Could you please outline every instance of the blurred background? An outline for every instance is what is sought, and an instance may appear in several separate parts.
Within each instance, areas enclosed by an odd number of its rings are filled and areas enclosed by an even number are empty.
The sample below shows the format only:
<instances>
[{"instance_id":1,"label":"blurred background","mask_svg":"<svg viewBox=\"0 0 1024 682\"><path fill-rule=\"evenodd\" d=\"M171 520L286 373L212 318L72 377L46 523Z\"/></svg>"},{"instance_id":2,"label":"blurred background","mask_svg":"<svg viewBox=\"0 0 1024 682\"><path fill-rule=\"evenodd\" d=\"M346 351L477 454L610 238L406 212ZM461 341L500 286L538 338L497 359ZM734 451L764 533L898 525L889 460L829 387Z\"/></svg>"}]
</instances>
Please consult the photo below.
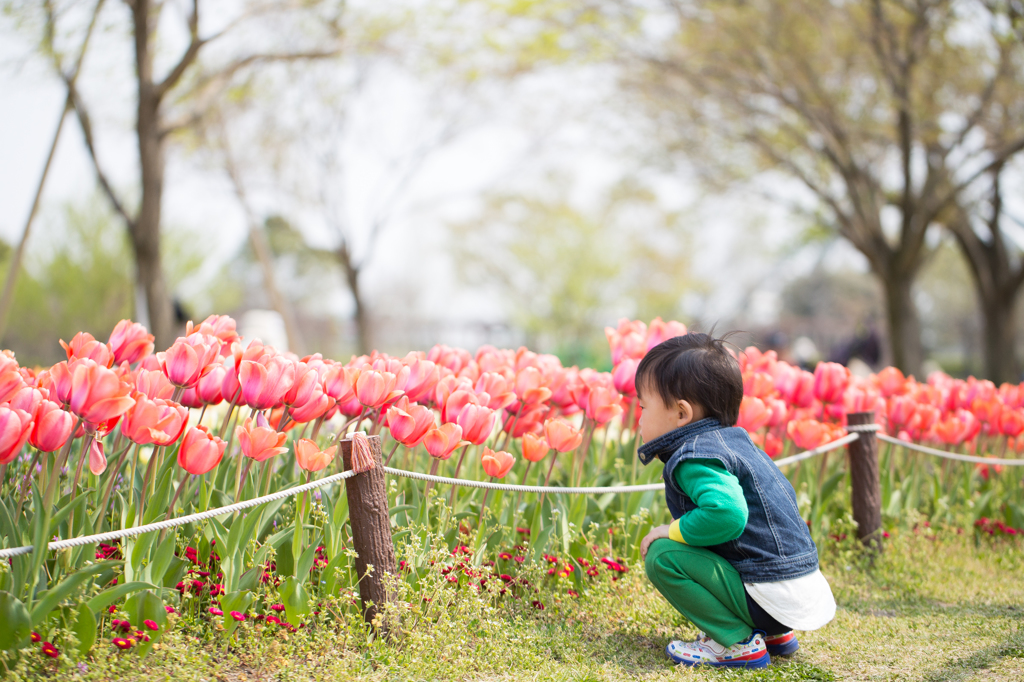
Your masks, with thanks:
<instances>
[{"instance_id":1,"label":"blurred background","mask_svg":"<svg viewBox=\"0 0 1024 682\"><path fill-rule=\"evenodd\" d=\"M863 370L893 364L923 379L932 370L1017 382L1024 353L1024 262L1024 0L613 0L565 2L534 0L0 0L0 273L0 346L14 350L23 364L52 363L64 356L57 340L84 329L103 339L124 316L146 323L163 349L193 320L218 312L238 318L241 333L302 355L317 352L340 360L375 349L399 355L441 343L473 349L487 343L556 353L568 364L610 366L603 329L622 317L678 319L692 328L743 331L734 342L778 349L781 358L806 365L833 359Z\"/></svg>"}]
</instances>

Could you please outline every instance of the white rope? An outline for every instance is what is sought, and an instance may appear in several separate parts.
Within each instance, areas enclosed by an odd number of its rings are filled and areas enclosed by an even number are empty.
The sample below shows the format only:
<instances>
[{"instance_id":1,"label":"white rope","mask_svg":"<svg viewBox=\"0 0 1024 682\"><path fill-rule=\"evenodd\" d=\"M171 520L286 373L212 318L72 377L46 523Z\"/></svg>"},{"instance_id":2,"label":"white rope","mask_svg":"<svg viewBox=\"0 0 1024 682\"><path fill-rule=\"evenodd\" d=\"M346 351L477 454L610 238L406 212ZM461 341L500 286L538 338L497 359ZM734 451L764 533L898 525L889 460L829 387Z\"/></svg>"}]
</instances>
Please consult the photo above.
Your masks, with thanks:
<instances>
[{"instance_id":1,"label":"white rope","mask_svg":"<svg viewBox=\"0 0 1024 682\"><path fill-rule=\"evenodd\" d=\"M958 454L920 445L884 434L880 433L876 437L883 441L927 454L954 460L975 463L994 465L1017 466L1024 466L1024 460L1003 459L992 457L981 457Z\"/></svg>"},{"instance_id":2,"label":"white rope","mask_svg":"<svg viewBox=\"0 0 1024 682\"><path fill-rule=\"evenodd\" d=\"M654 491L664 489L664 483L639 485L580 487L532 486L494 483L489 481L480 481L451 478L392 468L384 467L386 473L399 476L438 483L467 487L529 493L595 494L612 493L624 493Z\"/></svg>"},{"instance_id":3,"label":"white rope","mask_svg":"<svg viewBox=\"0 0 1024 682\"><path fill-rule=\"evenodd\" d=\"M881 429L881 425L874 423L866 423L868 424L848 425L845 427L848 432L876 432Z\"/></svg>"},{"instance_id":4,"label":"white rope","mask_svg":"<svg viewBox=\"0 0 1024 682\"><path fill-rule=\"evenodd\" d=\"M785 458L778 460L773 460L774 464L779 467L794 463L836 449L860 439L859 433L850 433L850 434L831 442L810 450Z\"/></svg>"},{"instance_id":5,"label":"white rope","mask_svg":"<svg viewBox=\"0 0 1024 682\"><path fill-rule=\"evenodd\" d=\"M294 495L354 476L356 472L346 471L292 488L198 513L156 522L150 524L97 534L50 542L47 550L56 551L93 543L108 542L145 533L172 528L190 523L228 514ZM34 547L30 545L14 548L0 549L0 559L32 553Z\"/></svg>"}]
</instances>

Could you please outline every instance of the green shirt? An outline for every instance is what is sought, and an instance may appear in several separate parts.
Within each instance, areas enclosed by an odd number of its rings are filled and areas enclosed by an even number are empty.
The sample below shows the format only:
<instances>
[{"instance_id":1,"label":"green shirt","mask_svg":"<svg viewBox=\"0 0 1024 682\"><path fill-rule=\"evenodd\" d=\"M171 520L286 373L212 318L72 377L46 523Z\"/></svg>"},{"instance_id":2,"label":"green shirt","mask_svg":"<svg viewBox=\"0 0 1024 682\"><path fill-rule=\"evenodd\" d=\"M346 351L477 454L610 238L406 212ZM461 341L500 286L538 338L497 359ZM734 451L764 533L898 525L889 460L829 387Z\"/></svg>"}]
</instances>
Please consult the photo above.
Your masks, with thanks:
<instances>
[{"instance_id":1,"label":"green shirt","mask_svg":"<svg viewBox=\"0 0 1024 682\"><path fill-rule=\"evenodd\" d=\"M737 478L726 470L716 459L686 460L674 470L675 483L698 506L671 524L670 538L695 546L706 546L720 544L738 538L747 524L748 510L742 489Z\"/></svg>"}]
</instances>

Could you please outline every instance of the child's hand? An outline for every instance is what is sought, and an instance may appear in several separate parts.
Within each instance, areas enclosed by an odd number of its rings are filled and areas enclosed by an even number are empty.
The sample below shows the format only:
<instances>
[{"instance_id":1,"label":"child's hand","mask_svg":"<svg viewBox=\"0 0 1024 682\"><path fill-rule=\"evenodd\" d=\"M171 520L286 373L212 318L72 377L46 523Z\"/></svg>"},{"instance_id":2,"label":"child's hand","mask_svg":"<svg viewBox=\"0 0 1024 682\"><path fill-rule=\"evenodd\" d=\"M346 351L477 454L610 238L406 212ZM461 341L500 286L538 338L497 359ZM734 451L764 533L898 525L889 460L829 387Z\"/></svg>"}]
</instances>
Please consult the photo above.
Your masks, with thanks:
<instances>
[{"instance_id":1,"label":"child's hand","mask_svg":"<svg viewBox=\"0 0 1024 682\"><path fill-rule=\"evenodd\" d=\"M669 533L670 525L666 524L652 528L652 529L643 539L641 543L641 556L645 559L649 547L654 540L661 539L669 539Z\"/></svg>"}]
</instances>

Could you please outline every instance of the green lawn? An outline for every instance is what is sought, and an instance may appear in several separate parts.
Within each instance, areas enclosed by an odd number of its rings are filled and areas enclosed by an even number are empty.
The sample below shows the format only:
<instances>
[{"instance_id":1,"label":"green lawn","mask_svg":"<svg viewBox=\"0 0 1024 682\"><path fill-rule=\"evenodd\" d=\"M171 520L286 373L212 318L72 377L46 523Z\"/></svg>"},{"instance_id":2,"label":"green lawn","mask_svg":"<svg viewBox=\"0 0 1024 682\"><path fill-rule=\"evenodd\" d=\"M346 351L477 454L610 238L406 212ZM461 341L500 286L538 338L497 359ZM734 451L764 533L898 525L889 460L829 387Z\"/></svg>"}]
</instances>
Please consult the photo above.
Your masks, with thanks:
<instances>
[{"instance_id":1,"label":"green lawn","mask_svg":"<svg viewBox=\"0 0 1024 682\"><path fill-rule=\"evenodd\" d=\"M403 596L415 605L400 607L402 625L396 643L369 642L358 628L311 628L292 634L260 634L258 627L248 622L229 646L210 631L204 645L178 627L145 661L98 645L91 660L51 662L35 653L13 662L8 678L192 680L677 680L1024 680L1024 558L1020 540L975 541L971 533L941 532L935 538L923 533L903 533L886 540L886 552L869 567L850 541L822 548L822 568L832 585L840 608L836 620L820 631L800 634L801 652L760 672L700 670L673 667L663 653L668 640L696 634L653 589L637 566L614 583L604 574L592 590L578 599L564 594L570 583L536 574L533 583L548 582L538 595L546 609L538 611L526 599L498 601L439 583L429 604Z\"/></svg>"}]
</instances>

